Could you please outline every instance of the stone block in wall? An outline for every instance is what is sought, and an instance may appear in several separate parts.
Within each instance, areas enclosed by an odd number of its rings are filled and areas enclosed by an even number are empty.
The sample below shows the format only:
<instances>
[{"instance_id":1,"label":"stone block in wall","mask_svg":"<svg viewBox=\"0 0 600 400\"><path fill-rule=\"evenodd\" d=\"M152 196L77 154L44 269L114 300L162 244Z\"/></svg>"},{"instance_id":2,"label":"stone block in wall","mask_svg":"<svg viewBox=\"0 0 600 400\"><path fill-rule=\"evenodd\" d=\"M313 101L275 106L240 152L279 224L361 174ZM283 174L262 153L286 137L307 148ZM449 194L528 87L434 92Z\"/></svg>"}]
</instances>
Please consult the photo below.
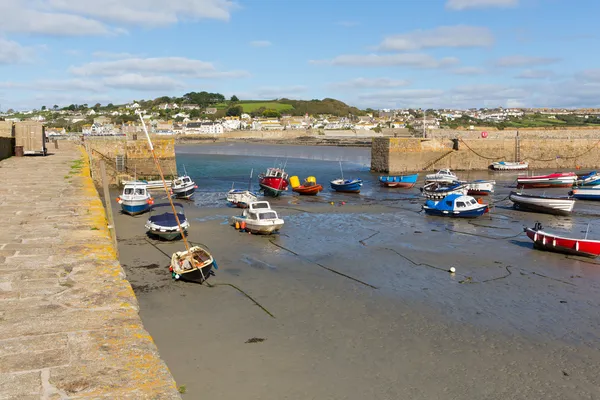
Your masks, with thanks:
<instances>
[{"instance_id":1,"label":"stone block in wall","mask_svg":"<svg viewBox=\"0 0 600 400\"><path fill-rule=\"evenodd\" d=\"M14 134L13 123L12 121L0 121L0 137L9 138L14 138Z\"/></svg>"}]
</instances>

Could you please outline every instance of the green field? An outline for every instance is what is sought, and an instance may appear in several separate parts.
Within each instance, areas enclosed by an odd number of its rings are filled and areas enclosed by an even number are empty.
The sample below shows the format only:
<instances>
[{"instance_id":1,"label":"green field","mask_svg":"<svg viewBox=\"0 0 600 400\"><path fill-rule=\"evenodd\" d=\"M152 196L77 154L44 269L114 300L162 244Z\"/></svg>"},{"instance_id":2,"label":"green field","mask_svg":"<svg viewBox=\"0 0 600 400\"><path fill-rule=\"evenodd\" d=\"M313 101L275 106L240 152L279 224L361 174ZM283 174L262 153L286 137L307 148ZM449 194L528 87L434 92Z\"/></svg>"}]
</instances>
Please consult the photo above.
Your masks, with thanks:
<instances>
[{"instance_id":1,"label":"green field","mask_svg":"<svg viewBox=\"0 0 600 400\"><path fill-rule=\"evenodd\" d=\"M281 112L288 110L292 110L294 107L289 104L285 104L277 102L259 101L240 101L239 103L231 104L242 106L244 112L249 113L254 111L260 108L275 110ZM225 109L229 107L230 103L219 103L214 106L218 109Z\"/></svg>"}]
</instances>

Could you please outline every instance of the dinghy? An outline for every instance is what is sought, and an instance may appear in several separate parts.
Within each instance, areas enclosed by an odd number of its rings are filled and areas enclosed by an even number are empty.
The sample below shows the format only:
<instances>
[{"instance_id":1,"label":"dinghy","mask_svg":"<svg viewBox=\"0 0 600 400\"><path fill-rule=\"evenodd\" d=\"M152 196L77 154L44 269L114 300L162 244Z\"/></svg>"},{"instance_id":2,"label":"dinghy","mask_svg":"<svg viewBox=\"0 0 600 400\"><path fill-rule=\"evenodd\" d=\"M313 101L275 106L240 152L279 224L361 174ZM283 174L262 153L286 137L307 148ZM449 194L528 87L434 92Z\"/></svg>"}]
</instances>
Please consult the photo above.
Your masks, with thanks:
<instances>
[{"instance_id":1,"label":"dinghy","mask_svg":"<svg viewBox=\"0 0 600 400\"><path fill-rule=\"evenodd\" d=\"M557 215L568 215L572 212L576 199L569 197L556 197L540 195L523 194L518 192L512 191L509 196L509 198L513 203L513 208L519 210L529 211Z\"/></svg>"},{"instance_id":2,"label":"dinghy","mask_svg":"<svg viewBox=\"0 0 600 400\"><path fill-rule=\"evenodd\" d=\"M180 231L176 220L169 203L163 203L161 204L156 204L151 207L151 215L145 225L149 232L166 240L173 240L181 237L182 233ZM189 223L184 214L183 204L178 203L174 203L183 233L184 235L189 227Z\"/></svg>"},{"instance_id":3,"label":"dinghy","mask_svg":"<svg viewBox=\"0 0 600 400\"><path fill-rule=\"evenodd\" d=\"M362 180L358 178L348 179L344 179L342 166L340 160L339 165L340 163L341 178L330 181L330 185L333 190L339 192L355 193L359 193L363 184Z\"/></svg>"},{"instance_id":4,"label":"dinghy","mask_svg":"<svg viewBox=\"0 0 600 400\"><path fill-rule=\"evenodd\" d=\"M235 189L232 184L232 189L228 192L227 196L227 200L230 204L240 208L247 208L249 204L258 200L258 196L252 191L252 178L253 170L252 168L249 180L249 190L239 189Z\"/></svg>"},{"instance_id":5,"label":"dinghy","mask_svg":"<svg viewBox=\"0 0 600 400\"><path fill-rule=\"evenodd\" d=\"M311 176L307 177L302 185L299 184L299 180L297 176L292 176L290 179L290 183L292 187L292 191L293 191L301 195L316 195L323 190L322 185L318 184L315 177Z\"/></svg>"},{"instance_id":6,"label":"dinghy","mask_svg":"<svg viewBox=\"0 0 600 400\"><path fill-rule=\"evenodd\" d=\"M595 185L597 186L592 186L579 188L575 188L569 192L569 195L577 199L586 200L600 200L600 185Z\"/></svg>"},{"instance_id":7,"label":"dinghy","mask_svg":"<svg viewBox=\"0 0 600 400\"><path fill-rule=\"evenodd\" d=\"M560 187L572 187L575 183L577 179L577 175L573 172L561 173L557 172L552 174L539 176L519 176L517 179L517 187L522 188L537 188Z\"/></svg>"},{"instance_id":8,"label":"dinghy","mask_svg":"<svg viewBox=\"0 0 600 400\"><path fill-rule=\"evenodd\" d=\"M457 182L453 184L447 184L435 182L427 184L422 188L420 188L423 197L434 200L439 200L451 194L466 195L468 190L468 185L464 183Z\"/></svg>"},{"instance_id":9,"label":"dinghy","mask_svg":"<svg viewBox=\"0 0 600 400\"><path fill-rule=\"evenodd\" d=\"M384 187L395 188L410 188L414 187L416 183L418 178L418 174L411 175L389 176L380 176L379 179L380 185Z\"/></svg>"}]
</instances>

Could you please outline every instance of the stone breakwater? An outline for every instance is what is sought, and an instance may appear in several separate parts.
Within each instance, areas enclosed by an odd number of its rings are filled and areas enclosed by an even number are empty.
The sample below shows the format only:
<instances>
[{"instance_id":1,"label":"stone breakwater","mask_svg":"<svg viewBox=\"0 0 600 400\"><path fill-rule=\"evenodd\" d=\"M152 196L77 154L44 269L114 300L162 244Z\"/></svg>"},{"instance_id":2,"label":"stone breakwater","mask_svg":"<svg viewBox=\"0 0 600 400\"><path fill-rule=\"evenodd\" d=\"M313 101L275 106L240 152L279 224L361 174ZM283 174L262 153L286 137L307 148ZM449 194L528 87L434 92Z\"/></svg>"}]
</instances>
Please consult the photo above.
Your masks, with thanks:
<instances>
[{"instance_id":1,"label":"stone breakwater","mask_svg":"<svg viewBox=\"0 0 600 400\"><path fill-rule=\"evenodd\" d=\"M138 312L138 303L119 263L109 234L104 208L91 179L86 154L73 144L61 144L61 149L46 157L11 158L0 162L0 206L4 224L0 237L0 399L79 399L98 398L131 399L181 399L174 380L150 336L142 325Z\"/></svg>"},{"instance_id":2,"label":"stone breakwater","mask_svg":"<svg viewBox=\"0 0 600 400\"><path fill-rule=\"evenodd\" d=\"M432 170L442 168L449 168L457 170L484 170L494 161L513 161L517 159L528 162L530 169L553 169L557 170L583 168L588 169L600 166L600 137L567 137L559 138L535 137L503 138L497 139L485 138L468 138L460 137L452 139L388 138L373 138L371 150L371 170L379 172L399 173L410 171Z\"/></svg>"}]
</instances>

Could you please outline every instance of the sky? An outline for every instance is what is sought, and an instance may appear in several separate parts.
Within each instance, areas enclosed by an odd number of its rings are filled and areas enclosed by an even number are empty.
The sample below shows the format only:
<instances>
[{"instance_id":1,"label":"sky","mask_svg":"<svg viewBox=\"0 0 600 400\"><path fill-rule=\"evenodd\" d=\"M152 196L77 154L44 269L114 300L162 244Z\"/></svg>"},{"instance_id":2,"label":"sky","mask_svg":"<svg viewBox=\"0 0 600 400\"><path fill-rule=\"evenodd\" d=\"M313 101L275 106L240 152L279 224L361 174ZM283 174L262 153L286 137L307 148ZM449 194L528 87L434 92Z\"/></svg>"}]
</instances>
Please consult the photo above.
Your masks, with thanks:
<instances>
[{"instance_id":1,"label":"sky","mask_svg":"<svg viewBox=\"0 0 600 400\"><path fill-rule=\"evenodd\" d=\"M600 107L600 52L596 51L600 32L596 26L600 8L599 0L366 0L0 0L0 110L64 106L71 104L122 103L165 96L180 96L191 91L210 91L245 99L312 99L335 98L361 108L409 108L534 107Z\"/></svg>"}]
</instances>

